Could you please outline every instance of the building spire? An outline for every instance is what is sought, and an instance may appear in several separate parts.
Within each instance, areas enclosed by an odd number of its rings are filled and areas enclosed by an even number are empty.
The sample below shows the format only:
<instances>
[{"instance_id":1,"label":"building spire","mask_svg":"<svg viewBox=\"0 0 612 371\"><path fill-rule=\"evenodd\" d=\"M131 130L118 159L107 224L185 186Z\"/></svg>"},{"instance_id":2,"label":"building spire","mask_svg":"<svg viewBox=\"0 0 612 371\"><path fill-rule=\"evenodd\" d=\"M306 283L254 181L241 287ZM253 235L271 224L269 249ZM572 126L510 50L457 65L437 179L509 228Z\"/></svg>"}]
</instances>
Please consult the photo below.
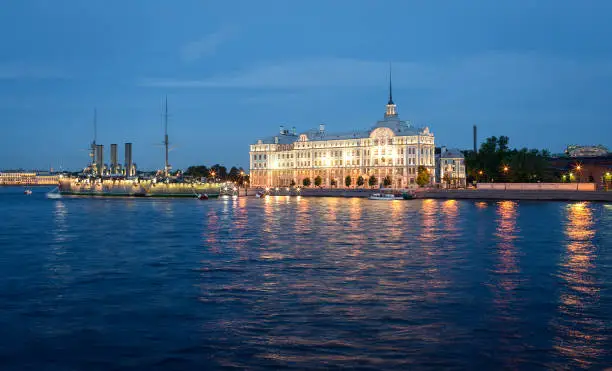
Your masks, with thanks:
<instances>
[{"instance_id":1,"label":"building spire","mask_svg":"<svg viewBox=\"0 0 612 371\"><path fill-rule=\"evenodd\" d=\"M393 118L398 116L396 108L396 106L393 101L392 96L392 85L391 62L389 65L389 100L386 106L385 119L389 118Z\"/></svg>"},{"instance_id":2,"label":"building spire","mask_svg":"<svg viewBox=\"0 0 612 371\"><path fill-rule=\"evenodd\" d=\"M392 97L392 71L391 62L389 65L389 99L388 104L390 105L394 104Z\"/></svg>"}]
</instances>

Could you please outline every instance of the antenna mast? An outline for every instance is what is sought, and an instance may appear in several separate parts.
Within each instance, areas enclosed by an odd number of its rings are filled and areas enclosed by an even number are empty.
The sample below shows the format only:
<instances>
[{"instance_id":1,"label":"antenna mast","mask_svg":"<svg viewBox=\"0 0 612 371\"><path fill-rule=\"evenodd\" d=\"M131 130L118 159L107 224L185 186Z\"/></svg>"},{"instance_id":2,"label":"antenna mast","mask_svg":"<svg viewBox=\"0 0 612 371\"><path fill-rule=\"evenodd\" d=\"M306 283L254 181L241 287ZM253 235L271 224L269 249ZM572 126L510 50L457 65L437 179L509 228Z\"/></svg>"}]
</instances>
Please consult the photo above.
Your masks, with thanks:
<instances>
[{"instance_id":1,"label":"antenna mast","mask_svg":"<svg viewBox=\"0 0 612 371\"><path fill-rule=\"evenodd\" d=\"M92 170L93 170L93 167L96 162L96 157L97 127L97 110L98 109L94 108L94 115L93 122L94 132L93 141L91 144L91 152L90 154Z\"/></svg>"},{"instance_id":2,"label":"antenna mast","mask_svg":"<svg viewBox=\"0 0 612 371\"><path fill-rule=\"evenodd\" d=\"M169 172L170 168L168 154L168 148L169 144L167 128L168 128L168 110L167 97L166 95L165 103L164 124L164 130L165 134L164 134L165 156L165 169L164 171L166 179L169 176Z\"/></svg>"}]
</instances>

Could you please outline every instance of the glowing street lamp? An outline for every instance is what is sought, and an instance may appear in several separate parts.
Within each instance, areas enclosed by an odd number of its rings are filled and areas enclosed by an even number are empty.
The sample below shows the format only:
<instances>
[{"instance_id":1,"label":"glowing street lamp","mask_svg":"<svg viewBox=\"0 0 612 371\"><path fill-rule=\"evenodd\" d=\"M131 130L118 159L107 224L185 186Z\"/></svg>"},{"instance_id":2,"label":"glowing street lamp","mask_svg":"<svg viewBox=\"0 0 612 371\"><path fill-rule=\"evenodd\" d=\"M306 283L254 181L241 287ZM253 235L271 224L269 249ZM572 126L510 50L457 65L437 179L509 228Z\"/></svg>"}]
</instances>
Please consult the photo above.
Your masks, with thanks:
<instances>
[{"instance_id":1,"label":"glowing street lamp","mask_svg":"<svg viewBox=\"0 0 612 371\"><path fill-rule=\"evenodd\" d=\"M509 167L508 166L504 166L503 169L504 172L508 172L509 171Z\"/></svg>"}]
</instances>

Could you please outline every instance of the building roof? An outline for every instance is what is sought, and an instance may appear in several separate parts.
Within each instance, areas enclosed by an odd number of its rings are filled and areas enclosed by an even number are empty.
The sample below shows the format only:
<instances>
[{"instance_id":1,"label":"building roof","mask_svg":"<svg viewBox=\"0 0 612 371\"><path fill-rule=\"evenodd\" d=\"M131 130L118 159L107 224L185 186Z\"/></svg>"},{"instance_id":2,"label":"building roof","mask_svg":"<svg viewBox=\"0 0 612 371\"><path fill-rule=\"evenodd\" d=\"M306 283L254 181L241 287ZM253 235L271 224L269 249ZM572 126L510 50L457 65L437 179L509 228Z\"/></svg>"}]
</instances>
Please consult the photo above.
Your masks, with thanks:
<instances>
[{"instance_id":1,"label":"building roof","mask_svg":"<svg viewBox=\"0 0 612 371\"><path fill-rule=\"evenodd\" d=\"M464 158L464 157L463 153L458 149L455 148L451 149L447 149L445 150L443 149L440 154L440 158L454 158L452 159L460 158Z\"/></svg>"},{"instance_id":2,"label":"building roof","mask_svg":"<svg viewBox=\"0 0 612 371\"><path fill-rule=\"evenodd\" d=\"M262 144L291 144L299 140L300 135L306 135L309 141L343 140L347 139L368 138L374 129L385 127L391 129L396 136L427 135L432 135L429 131L429 127L419 128L413 127L409 122L401 120L397 117L389 117L377 122L372 128L365 130L356 130L348 132L333 132L321 131L317 129L310 129L295 135L290 133L284 134L280 134L259 139L256 143L258 145L260 139Z\"/></svg>"}]
</instances>

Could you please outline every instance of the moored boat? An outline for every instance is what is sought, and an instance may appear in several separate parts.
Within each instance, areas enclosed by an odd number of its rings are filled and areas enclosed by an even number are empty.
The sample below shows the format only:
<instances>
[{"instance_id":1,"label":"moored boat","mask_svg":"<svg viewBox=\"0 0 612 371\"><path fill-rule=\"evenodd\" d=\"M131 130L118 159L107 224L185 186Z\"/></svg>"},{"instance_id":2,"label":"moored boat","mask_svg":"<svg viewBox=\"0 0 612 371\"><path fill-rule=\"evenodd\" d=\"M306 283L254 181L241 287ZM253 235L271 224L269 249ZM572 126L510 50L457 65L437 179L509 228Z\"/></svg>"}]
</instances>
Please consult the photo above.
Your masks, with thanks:
<instances>
[{"instance_id":1,"label":"moored boat","mask_svg":"<svg viewBox=\"0 0 612 371\"><path fill-rule=\"evenodd\" d=\"M378 193L374 193L369 196L368 199L373 200L383 200L387 201L396 200L403 200L403 198L402 197L398 197L393 194Z\"/></svg>"}]
</instances>

